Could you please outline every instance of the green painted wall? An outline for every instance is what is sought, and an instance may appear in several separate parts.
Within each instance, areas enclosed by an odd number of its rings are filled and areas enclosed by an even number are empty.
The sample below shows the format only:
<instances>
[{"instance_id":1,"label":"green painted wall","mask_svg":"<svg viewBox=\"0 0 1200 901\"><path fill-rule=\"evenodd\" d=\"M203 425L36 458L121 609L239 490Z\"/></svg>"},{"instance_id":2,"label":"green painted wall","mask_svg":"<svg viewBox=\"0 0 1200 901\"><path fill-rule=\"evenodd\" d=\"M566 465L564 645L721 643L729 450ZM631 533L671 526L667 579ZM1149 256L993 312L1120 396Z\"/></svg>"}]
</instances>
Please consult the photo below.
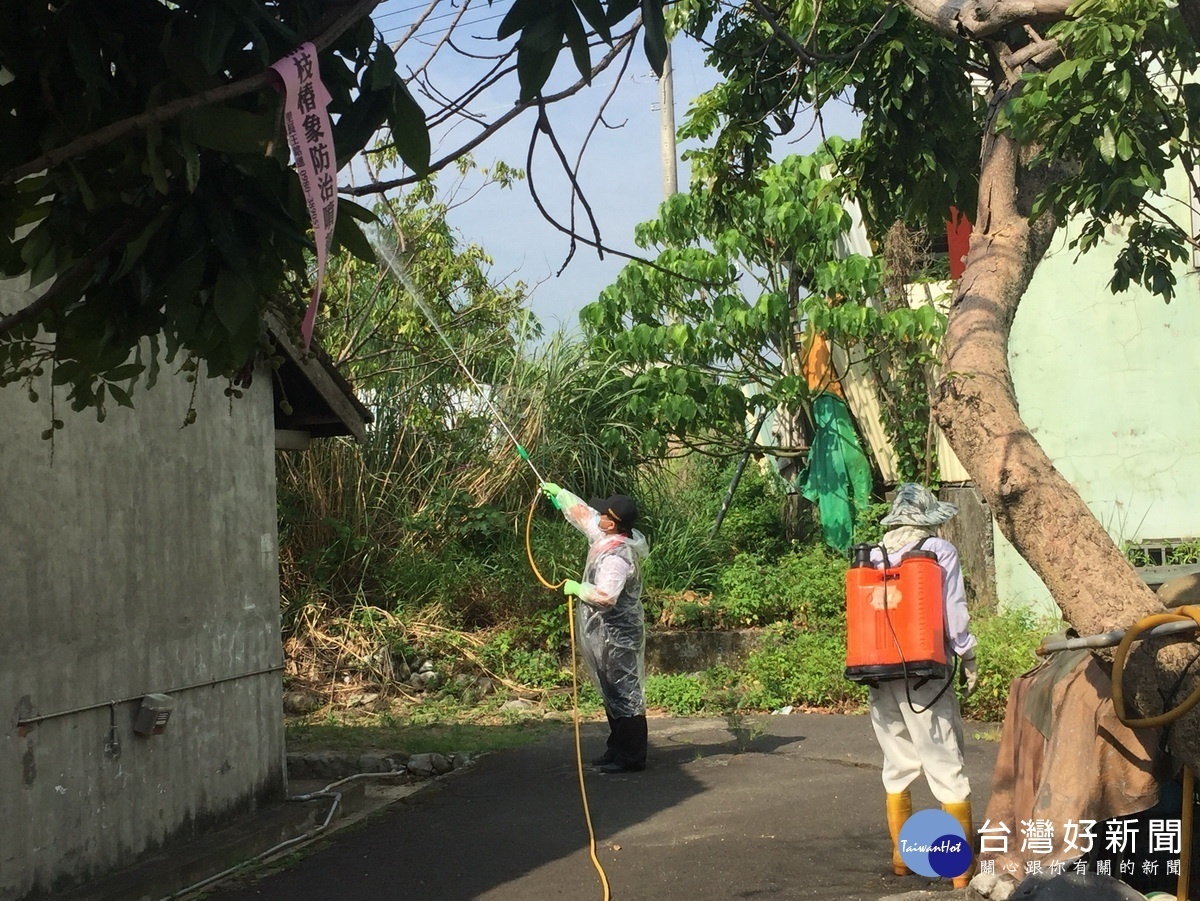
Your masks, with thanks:
<instances>
[{"instance_id":1,"label":"green painted wall","mask_svg":"<svg viewBox=\"0 0 1200 901\"><path fill-rule=\"evenodd\" d=\"M1119 542L1200 536L1200 322L1200 273L1193 267L1179 267L1176 297L1170 305L1138 289L1114 296L1106 286L1124 235L1113 228L1107 242L1080 258L1068 247L1071 232L1060 230L1019 309L1011 334L1010 355L1014 384L1022 416L1055 465L1073 485L1113 538ZM1058 616L1058 610L1042 582L997 531L995 538L997 593L1001 607L1023 607ZM1181 177L1169 187L1168 196L1187 197L1187 185ZM1169 211L1177 221L1189 222L1187 210L1176 205Z\"/></svg>"}]
</instances>

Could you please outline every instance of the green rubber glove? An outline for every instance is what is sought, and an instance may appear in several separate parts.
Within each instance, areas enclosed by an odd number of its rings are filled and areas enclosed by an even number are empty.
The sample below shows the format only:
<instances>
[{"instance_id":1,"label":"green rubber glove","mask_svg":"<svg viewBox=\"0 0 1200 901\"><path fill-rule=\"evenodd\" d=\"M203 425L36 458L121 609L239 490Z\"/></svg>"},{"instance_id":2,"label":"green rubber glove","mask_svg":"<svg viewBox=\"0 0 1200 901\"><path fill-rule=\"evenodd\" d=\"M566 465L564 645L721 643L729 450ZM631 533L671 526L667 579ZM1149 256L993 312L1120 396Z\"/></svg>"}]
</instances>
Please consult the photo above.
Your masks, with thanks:
<instances>
[{"instance_id":1,"label":"green rubber glove","mask_svg":"<svg viewBox=\"0 0 1200 901\"><path fill-rule=\"evenodd\" d=\"M541 484L541 490L549 499L556 509L561 509L557 496L562 490L560 486L551 482L545 482Z\"/></svg>"},{"instance_id":2,"label":"green rubber glove","mask_svg":"<svg viewBox=\"0 0 1200 901\"><path fill-rule=\"evenodd\" d=\"M563 593L567 596L581 596L583 590L583 586L580 582L573 580L566 580L563 586Z\"/></svg>"}]
</instances>

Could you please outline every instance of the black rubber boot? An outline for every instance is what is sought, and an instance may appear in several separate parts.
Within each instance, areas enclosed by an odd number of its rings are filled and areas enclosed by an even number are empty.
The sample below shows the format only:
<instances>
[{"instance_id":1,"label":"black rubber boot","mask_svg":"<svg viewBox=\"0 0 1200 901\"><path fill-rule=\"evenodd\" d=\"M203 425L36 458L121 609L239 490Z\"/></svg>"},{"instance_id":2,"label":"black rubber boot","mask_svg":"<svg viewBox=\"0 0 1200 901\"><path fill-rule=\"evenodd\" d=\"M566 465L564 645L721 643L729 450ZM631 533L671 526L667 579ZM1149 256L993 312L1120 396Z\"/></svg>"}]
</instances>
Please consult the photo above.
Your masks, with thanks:
<instances>
[{"instance_id":1,"label":"black rubber boot","mask_svg":"<svg viewBox=\"0 0 1200 901\"><path fill-rule=\"evenodd\" d=\"M616 720L606 711L607 718L610 729L610 733L607 739L607 746L605 752L599 757L592 760L591 763L594 766L602 766L613 763L616 758L618 745Z\"/></svg>"},{"instance_id":2,"label":"black rubber boot","mask_svg":"<svg viewBox=\"0 0 1200 901\"><path fill-rule=\"evenodd\" d=\"M612 761L599 767L600 771L610 773L639 771L645 768L647 755L648 735L646 719L644 715L632 717L610 718L612 733L609 740L610 749L613 753Z\"/></svg>"}]
</instances>

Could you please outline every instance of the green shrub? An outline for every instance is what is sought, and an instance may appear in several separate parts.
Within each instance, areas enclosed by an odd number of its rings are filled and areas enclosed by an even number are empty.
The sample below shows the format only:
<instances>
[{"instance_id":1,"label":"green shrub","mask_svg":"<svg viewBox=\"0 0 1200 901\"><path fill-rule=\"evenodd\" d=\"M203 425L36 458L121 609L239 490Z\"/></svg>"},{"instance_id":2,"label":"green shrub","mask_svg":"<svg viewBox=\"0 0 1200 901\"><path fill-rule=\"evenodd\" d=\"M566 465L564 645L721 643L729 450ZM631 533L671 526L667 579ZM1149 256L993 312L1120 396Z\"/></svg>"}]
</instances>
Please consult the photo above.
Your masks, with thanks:
<instances>
[{"instance_id":1,"label":"green shrub","mask_svg":"<svg viewBox=\"0 0 1200 901\"><path fill-rule=\"evenodd\" d=\"M669 714L677 716L689 716L701 713L706 707L707 688L704 681L689 675L670 674L672 675L649 675L646 680L645 693L647 707L663 707Z\"/></svg>"},{"instance_id":2,"label":"green shrub","mask_svg":"<svg viewBox=\"0 0 1200 901\"><path fill-rule=\"evenodd\" d=\"M806 623L844 623L845 601L845 575L848 561L822 544L800 549L780 559L778 565L787 596L791 618Z\"/></svg>"},{"instance_id":3,"label":"green shrub","mask_svg":"<svg viewBox=\"0 0 1200 901\"><path fill-rule=\"evenodd\" d=\"M480 649L480 659L489 670L513 682L530 687L551 688L569 685L570 673L563 663L563 651L569 644L568 621L564 606L556 605L519 621L490 635Z\"/></svg>"},{"instance_id":4,"label":"green shrub","mask_svg":"<svg viewBox=\"0 0 1200 901\"><path fill-rule=\"evenodd\" d=\"M646 522L639 526L647 536L650 552L643 568L644 584L659 590L672 591L703 590L715 585L720 571L725 562L726 550L722 541L709 538L710 523L684 511L667 510L648 513Z\"/></svg>"},{"instance_id":5,"label":"green shrub","mask_svg":"<svg viewBox=\"0 0 1200 901\"><path fill-rule=\"evenodd\" d=\"M1033 667L1041 660L1033 653L1044 636L1060 629L1062 624L1036 617L1027 611L1018 610L1001 613L978 611L972 614L971 630L978 640L979 684L976 692L962 704L964 715L974 719L995 722L1003 721L1011 681Z\"/></svg>"},{"instance_id":6,"label":"green shrub","mask_svg":"<svg viewBox=\"0 0 1200 901\"><path fill-rule=\"evenodd\" d=\"M781 512L784 496L777 481L764 474L756 464L752 463L744 469L719 531L735 552L774 556L786 551L787 543ZM733 463L724 468L713 480L712 487L718 500L724 499L737 464ZM715 511L710 523L715 521Z\"/></svg>"},{"instance_id":7,"label":"green shrub","mask_svg":"<svg viewBox=\"0 0 1200 901\"><path fill-rule=\"evenodd\" d=\"M877 544L882 541L882 536L886 528L880 523L880 519L890 510L890 504L886 503L871 504L859 511L856 516L854 536L852 540L854 544L862 543Z\"/></svg>"},{"instance_id":8,"label":"green shrub","mask_svg":"<svg viewBox=\"0 0 1200 901\"><path fill-rule=\"evenodd\" d=\"M845 561L822 546L815 545L805 548L799 548L771 562L753 554L740 554L721 574L712 617L718 626L728 628L764 625L778 622L821 623L839 623L844 615L844 587Z\"/></svg>"},{"instance_id":9,"label":"green shrub","mask_svg":"<svg viewBox=\"0 0 1200 901\"><path fill-rule=\"evenodd\" d=\"M766 631L757 649L750 654L741 670L738 686L741 692L739 708L749 710L772 710L788 705L823 708L840 711L861 709L866 697L866 690L843 677L845 662L845 631L825 629L811 631L790 626L776 626Z\"/></svg>"},{"instance_id":10,"label":"green shrub","mask_svg":"<svg viewBox=\"0 0 1200 901\"><path fill-rule=\"evenodd\" d=\"M767 624L788 618L790 613L785 585L781 578L779 567L767 563L759 555L744 553L739 555L720 573L715 615L720 626L735 628Z\"/></svg>"}]
</instances>

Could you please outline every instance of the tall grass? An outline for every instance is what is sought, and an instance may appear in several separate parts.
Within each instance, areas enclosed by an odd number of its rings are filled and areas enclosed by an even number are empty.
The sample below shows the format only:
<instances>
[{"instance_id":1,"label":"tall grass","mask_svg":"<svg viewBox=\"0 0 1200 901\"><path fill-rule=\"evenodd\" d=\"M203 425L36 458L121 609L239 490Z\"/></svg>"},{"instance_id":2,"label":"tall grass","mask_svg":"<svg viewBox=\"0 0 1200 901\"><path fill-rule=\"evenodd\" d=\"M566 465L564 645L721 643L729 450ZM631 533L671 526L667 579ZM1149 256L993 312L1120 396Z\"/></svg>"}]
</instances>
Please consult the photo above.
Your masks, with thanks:
<instances>
[{"instance_id":1,"label":"tall grass","mask_svg":"<svg viewBox=\"0 0 1200 901\"><path fill-rule=\"evenodd\" d=\"M539 496L537 479L518 454L513 439L526 449L542 476L583 494L634 490L634 441L615 416L626 381L615 367L585 358L583 348L555 337L532 349L510 322L494 324L488 332L445 330L467 368L485 387L485 400L431 332L396 347L350 368L376 417L362 446L346 440L322 441L306 454L282 456L279 468L281 563L284 633L294 648L331 647L329 679L350 660L385 661L418 645L417 635L432 626L471 629L498 627L561 602L534 582L527 565L524 530L529 506L537 502L531 542L540 569L552 580L578 574L584 550L579 538ZM386 684L396 666L382 662L365 673ZM362 610L382 612L363 627Z\"/></svg>"}]
</instances>

